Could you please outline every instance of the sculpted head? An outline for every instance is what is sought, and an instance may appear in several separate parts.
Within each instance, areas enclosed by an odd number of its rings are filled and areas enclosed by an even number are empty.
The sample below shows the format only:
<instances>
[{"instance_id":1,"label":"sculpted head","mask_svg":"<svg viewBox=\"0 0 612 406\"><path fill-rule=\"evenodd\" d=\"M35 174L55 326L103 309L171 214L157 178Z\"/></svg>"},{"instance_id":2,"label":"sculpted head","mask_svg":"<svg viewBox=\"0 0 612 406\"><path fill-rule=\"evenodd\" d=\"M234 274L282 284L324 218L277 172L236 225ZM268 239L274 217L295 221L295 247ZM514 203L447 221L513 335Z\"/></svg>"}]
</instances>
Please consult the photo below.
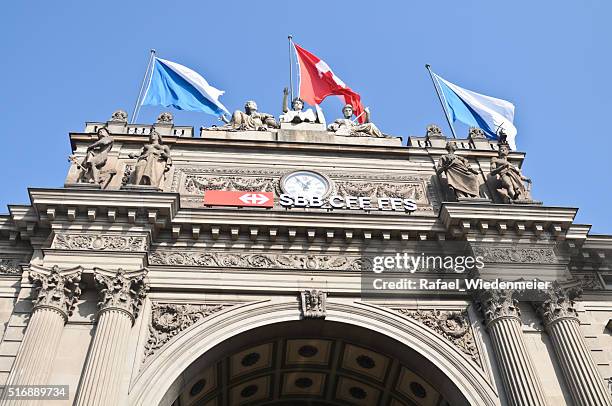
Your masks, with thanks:
<instances>
[{"instance_id":1,"label":"sculpted head","mask_svg":"<svg viewBox=\"0 0 612 406\"><path fill-rule=\"evenodd\" d=\"M162 142L162 138L160 134L153 128L150 133L149 139L150 143L155 144L161 144Z\"/></svg>"},{"instance_id":2,"label":"sculpted head","mask_svg":"<svg viewBox=\"0 0 612 406\"><path fill-rule=\"evenodd\" d=\"M343 107L342 111L345 118L348 119L352 117L353 113L353 107L351 104L347 104Z\"/></svg>"},{"instance_id":3,"label":"sculpted head","mask_svg":"<svg viewBox=\"0 0 612 406\"><path fill-rule=\"evenodd\" d=\"M499 149L498 153L499 157L503 157L503 158L507 157L510 151L509 145L504 143L500 144L499 145Z\"/></svg>"},{"instance_id":4,"label":"sculpted head","mask_svg":"<svg viewBox=\"0 0 612 406\"><path fill-rule=\"evenodd\" d=\"M97 134L99 139L101 139L105 137L110 136L110 134L107 128L106 127L102 127L98 129Z\"/></svg>"},{"instance_id":5,"label":"sculpted head","mask_svg":"<svg viewBox=\"0 0 612 406\"><path fill-rule=\"evenodd\" d=\"M302 99L300 98L294 98L292 102L292 109L295 111L301 111L304 107L304 103Z\"/></svg>"},{"instance_id":6,"label":"sculpted head","mask_svg":"<svg viewBox=\"0 0 612 406\"><path fill-rule=\"evenodd\" d=\"M457 147L455 143L450 141L446 143L446 150L450 153L452 154L453 153L457 150Z\"/></svg>"},{"instance_id":7,"label":"sculpted head","mask_svg":"<svg viewBox=\"0 0 612 406\"><path fill-rule=\"evenodd\" d=\"M245 103L245 112L249 113L250 112L256 112L258 109L258 107L255 101L250 100Z\"/></svg>"}]
</instances>

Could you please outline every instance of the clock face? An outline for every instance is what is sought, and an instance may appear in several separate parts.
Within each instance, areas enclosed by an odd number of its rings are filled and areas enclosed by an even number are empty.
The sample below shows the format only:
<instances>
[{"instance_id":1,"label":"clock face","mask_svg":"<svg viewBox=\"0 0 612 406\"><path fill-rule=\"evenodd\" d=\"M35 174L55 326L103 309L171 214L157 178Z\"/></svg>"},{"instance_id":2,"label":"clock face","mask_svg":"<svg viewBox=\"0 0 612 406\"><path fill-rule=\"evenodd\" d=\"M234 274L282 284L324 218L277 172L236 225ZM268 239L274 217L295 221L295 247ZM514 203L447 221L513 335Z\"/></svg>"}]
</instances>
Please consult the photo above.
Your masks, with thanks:
<instances>
[{"instance_id":1,"label":"clock face","mask_svg":"<svg viewBox=\"0 0 612 406\"><path fill-rule=\"evenodd\" d=\"M307 171L297 171L287 175L282 179L281 186L285 193L295 197L300 196L308 198L315 196L322 197L330 191L330 183L327 178L315 172Z\"/></svg>"}]
</instances>

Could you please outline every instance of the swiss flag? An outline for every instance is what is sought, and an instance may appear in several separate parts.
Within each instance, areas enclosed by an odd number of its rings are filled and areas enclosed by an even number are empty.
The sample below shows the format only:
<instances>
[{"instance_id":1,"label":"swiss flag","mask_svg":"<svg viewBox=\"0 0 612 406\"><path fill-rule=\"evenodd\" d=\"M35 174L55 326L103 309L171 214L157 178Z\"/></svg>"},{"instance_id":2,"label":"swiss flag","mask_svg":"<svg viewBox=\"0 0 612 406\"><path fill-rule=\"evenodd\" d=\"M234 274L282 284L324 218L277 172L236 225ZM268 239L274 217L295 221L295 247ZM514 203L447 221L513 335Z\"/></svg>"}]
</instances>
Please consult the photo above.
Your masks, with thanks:
<instances>
[{"instance_id":1,"label":"swiss flag","mask_svg":"<svg viewBox=\"0 0 612 406\"><path fill-rule=\"evenodd\" d=\"M342 96L347 104L351 104L355 115L358 116L358 120L361 124L365 122L365 114L362 114L364 110L360 99L360 95L352 90L338 77L334 73L328 65L321 59L296 44L294 44L298 58L300 69L300 96L304 101L313 106L321 103L326 96L333 95L337 95Z\"/></svg>"}]
</instances>

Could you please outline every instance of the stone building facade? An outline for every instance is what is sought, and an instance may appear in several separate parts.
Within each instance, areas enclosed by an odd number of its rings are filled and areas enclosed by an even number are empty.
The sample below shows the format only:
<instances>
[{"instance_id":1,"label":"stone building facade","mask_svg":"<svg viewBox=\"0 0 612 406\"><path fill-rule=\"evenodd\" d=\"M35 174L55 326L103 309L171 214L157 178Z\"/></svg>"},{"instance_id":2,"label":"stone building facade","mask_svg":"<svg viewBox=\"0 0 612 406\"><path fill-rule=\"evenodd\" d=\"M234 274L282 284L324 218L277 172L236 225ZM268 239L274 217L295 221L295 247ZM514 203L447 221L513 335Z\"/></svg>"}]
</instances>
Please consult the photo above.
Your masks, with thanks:
<instances>
[{"instance_id":1,"label":"stone building facade","mask_svg":"<svg viewBox=\"0 0 612 406\"><path fill-rule=\"evenodd\" d=\"M316 124L283 124L278 128L250 132L234 128L203 129L196 138L191 127L174 126L171 115L163 114L155 125L128 124L124 113L118 112L107 122L87 123L84 131L69 134L73 152L64 188L29 188L30 205L9 205L9 214L0 217L0 379L3 385L69 385L68 400L44 401L3 399L0 404L218 406L227 405L524 405L611 405L612 349L612 236L589 234L590 226L573 222L578 209L534 201L527 190L513 191L502 171L521 167L525 153L500 151L501 146L474 130L447 149L446 139L434 125L403 147L399 138L337 135ZM525 300L517 290L448 291L424 290L368 296L363 292L363 275L369 271L370 254L404 252L423 242L434 248L462 241L485 265L476 276L486 279L556 281L553 287ZM299 171L306 175L296 186L319 182L325 196L339 196L336 207L299 207L279 201L291 186L286 181ZM272 197L272 207L206 204L205 193L212 190L248 192ZM469 171L457 172L462 181L440 168L441 157L451 154L449 160ZM453 280L456 273L418 270L419 278ZM383 199L382 207L365 209L358 198Z\"/></svg>"}]
</instances>

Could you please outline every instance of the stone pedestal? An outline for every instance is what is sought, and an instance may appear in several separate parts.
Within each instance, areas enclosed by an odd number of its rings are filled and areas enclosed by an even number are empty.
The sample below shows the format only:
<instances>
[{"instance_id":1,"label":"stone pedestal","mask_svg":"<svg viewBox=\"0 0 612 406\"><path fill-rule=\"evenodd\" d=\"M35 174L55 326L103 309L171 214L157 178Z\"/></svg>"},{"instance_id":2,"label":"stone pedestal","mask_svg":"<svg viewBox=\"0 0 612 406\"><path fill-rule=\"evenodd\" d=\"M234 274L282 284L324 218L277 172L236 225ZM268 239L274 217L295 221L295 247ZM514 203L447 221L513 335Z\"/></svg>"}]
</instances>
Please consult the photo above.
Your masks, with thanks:
<instances>
[{"instance_id":1,"label":"stone pedestal","mask_svg":"<svg viewBox=\"0 0 612 406\"><path fill-rule=\"evenodd\" d=\"M537 375L523 339L521 326L520 313L517 302L513 297L514 291L491 291L479 292L478 299L487 326L496 360L506 393L509 405L518 406L545 406L546 403L541 383Z\"/></svg>"},{"instance_id":2,"label":"stone pedestal","mask_svg":"<svg viewBox=\"0 0 612 406\"><path fill-rule=\"evenodd\" d=\"M26 332L5 386L20 385L46 385L52 371L53 363L65 323L72 312L81 292L79 285L82 269L79 267L60 271L57 266L50 270L30 264L28 276L38 294ZM2 406L15 405L21 406L41 403L33 400L12 400L2 399Z\"/></svg>"},{"instance_id":3,"label":"stone pedestal","mask_svg":"<svg viewBox=\"0 0 612 406\"><path fill-rule=\"evenodd\" d=\"M580 295L580 290L576 288L563 288L556 284L546 293L546 301L536 304L536 309L542 318L552 343L566 382L575 405L580 406L612 406L612 399L606 387L582 335L576 310L574 306L574 299Z\"/></svg>"},{"instance_id":4,"label":"stone pedestal","mask_svg":"<svg viewBox=\"0 0 612 406\"><path fill-rule=\"evenodd\" d=\"M130 331L140 309L148 287L145 282L146 270L127 272L120 269L117 273L95 268L96 273L95 278L96 284L101 294L101 299L99 304L98 323L83 375L77 399L75 404L79 406L93 406L118 405L122 391L121 384L125 368Z\"/></svg>"}]
</instances>

